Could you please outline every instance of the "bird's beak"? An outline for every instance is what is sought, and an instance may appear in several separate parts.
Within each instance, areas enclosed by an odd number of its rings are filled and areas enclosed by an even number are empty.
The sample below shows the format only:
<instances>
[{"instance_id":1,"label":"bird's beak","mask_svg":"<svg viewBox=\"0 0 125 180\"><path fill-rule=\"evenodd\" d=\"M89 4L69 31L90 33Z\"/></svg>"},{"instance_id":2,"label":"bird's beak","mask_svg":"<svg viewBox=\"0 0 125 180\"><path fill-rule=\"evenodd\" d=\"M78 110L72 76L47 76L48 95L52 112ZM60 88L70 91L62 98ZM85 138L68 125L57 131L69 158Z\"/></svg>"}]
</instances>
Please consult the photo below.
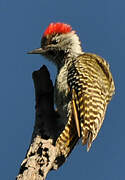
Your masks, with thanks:
<instances>
[{"instance_id":1,"label":"bird's beak","mask_svg":"<svg viewBox=\"0 0 125 180\"><path fill-rule=\"evenodd\" d=\"M36 48L38 49L35 49L31 51L27 52L27 54L42 54L46 51L41 48Z\"/></svg>"}]
</instances>

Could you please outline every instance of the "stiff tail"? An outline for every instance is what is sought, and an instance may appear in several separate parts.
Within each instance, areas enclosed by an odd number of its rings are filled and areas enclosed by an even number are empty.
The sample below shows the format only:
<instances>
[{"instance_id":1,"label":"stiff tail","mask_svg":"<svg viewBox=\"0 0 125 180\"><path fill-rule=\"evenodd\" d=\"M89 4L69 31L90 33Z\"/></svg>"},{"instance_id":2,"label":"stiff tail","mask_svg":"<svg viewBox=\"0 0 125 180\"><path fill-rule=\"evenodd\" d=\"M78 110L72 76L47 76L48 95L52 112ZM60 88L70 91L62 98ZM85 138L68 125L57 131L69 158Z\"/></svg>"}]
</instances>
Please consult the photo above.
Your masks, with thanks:
<instances>
[{"instance_id":1,"label":"stiff tail","mask_svg":"<svg viewBox=\"0 0 125 180\"><path fill-rule=\"evenodd\" d=\"M63 155L66 159L71 152L78 141L79 139L75 124L75 122L73 118L69 117L68 121L64 129L58 138L56 142L56 147L57 145L59 149L61 153L61 155Z\"/></svg>"}]
</instances>

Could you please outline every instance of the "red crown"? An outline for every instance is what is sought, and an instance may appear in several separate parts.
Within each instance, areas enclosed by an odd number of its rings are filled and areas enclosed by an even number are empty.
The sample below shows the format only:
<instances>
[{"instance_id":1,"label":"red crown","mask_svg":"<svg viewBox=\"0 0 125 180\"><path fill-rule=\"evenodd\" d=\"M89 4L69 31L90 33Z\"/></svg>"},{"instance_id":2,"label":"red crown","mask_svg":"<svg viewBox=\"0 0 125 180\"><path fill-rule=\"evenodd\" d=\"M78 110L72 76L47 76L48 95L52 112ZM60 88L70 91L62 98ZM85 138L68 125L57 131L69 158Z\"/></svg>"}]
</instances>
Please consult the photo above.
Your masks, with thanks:
<instances>
[{"instance_id":1,"label":"red crown","mask_svg":"<svg viewBox=\"0 0 125 180\"><path fill-rule=\"evenodd\" d=\"M59 23L52 23L48 26L43 35L44 36L46 36L54 33L65 34L71 32L72 29L70 25L58 22Z\"/></svg>"}]
</instances>

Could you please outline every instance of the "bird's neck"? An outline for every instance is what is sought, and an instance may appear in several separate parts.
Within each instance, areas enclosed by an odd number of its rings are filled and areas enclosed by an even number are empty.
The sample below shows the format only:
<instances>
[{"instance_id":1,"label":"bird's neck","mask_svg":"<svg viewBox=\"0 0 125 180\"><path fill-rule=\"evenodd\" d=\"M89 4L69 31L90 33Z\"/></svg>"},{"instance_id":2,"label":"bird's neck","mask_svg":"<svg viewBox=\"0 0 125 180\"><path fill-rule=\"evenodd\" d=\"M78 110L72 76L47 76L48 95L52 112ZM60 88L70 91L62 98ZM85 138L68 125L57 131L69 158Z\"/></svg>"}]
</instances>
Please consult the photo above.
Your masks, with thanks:
<instances>
[{"instance_id":1,"label":"bird's neck","mask_svg":"<svg viewBox=\"0 0 125 180\"><path fill-rule=\"evenodd\" d=\"M73 33L69 33L67 36L67 44L68 44L65 49L64 54L61 55L63 56L60 55L56 58L60 58L56 60L57 64L57 68L60 69L63 65L67 64L67 66L72 63L73 59L74 60L80 55L84 53L82 50L81 43L78 36L76 35L78 34ZM62 60L61 58L62 56Z\"/></svg>"},{"instance_id":2,"label":"bird's neck","mask_svg":"<svg viewBox=\"0 0 125 180\"><path fill-rule=\"evenodd\" d=\"M69 52L68 56L75 58L76 57L83 53L81 45L81 43L77 34L74 33L73 32L69 38L70 38L70 43Z\"/></svg>"}]
</instances>

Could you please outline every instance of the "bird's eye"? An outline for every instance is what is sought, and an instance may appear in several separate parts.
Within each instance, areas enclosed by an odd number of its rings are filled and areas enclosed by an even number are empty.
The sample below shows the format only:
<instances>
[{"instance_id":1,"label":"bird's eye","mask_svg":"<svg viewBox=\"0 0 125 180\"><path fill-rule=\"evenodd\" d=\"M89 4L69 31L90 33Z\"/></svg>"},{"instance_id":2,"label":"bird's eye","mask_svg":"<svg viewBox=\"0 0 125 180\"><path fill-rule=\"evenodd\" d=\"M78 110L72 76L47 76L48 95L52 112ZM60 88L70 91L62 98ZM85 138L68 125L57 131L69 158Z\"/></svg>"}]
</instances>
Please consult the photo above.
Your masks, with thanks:
<instances>
[{"instance_id":1,"label":"bird's eye","mask_svg":"<svg viewBox=\"0 0 125 180\"><path fill-rule=\"evenodd\" d=\"M52 44L57 44L59 42L56 40L52 40Z\"/></svg>"}]
</instances>

